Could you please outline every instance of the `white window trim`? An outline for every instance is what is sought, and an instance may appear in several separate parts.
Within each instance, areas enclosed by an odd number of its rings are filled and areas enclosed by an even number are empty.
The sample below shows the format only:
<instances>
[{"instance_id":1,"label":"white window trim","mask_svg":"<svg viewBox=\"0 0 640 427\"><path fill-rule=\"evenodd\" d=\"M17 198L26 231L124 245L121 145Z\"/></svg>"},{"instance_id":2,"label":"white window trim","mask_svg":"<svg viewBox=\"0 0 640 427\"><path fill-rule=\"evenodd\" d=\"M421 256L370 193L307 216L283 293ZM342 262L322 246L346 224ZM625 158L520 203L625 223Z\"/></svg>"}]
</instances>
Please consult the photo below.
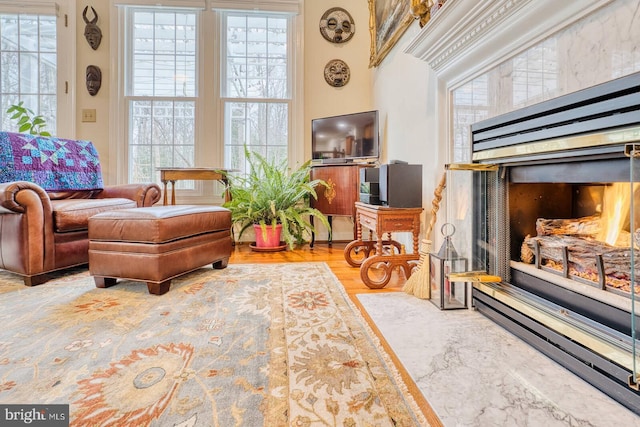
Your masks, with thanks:
<instances>
[{"instance_id":1,"label":"white window trim","mask_svg":"<svg viewBox=\"0 0 640 427\"><path fill-rule=\"evenodd\" d=\"M292 102L293 112L291 116L289 146L289 163L292 168L301 165L306 159L304 157L304 99L304 55L303 36L304 32L303 3L301 3L299 13L292 20L291 42L292 44L292 72L291 77L293 82L292 89Z\"/></svg>"},{"instance_id":2,"label":"white window trim","mask_svg":"<svg viewBox=\"0 0 640 427\"><path fill-rule=\"evenodd\" d=\"M76 0L39 1L35 0L23 0L18 4L15 0L11 1L2 0L0 4L0 11L7 13L35 13L50 14L57 13L57 64L56 68L57 78L56 136L68 138L75 138L76 132L76 116L75 112L76 106L75 96L76 78L76 49L68 49L68 46L76 46Z\"/></svg>"},{"instance_id":3,"label":"white window trim","mask_svg":"<svg viewBox=\"0 0 640 427\"><path fill-rule=\"evenodd\" d=\"M206 0L112 0L112 5L117 6L143 6L160 7L183 8L195 8L204 10L206 7Z\"/></svg>"},{"instance_id":4,"label":"white window trim","mask_svg":"<svg viewBox=\"0 0 640 427\"><path fill-rule=\"evenodd\" d=\"M256 99L240 98L234 99L240 102L280 101L288 102L290 110L290 119L288 133L288 161L290 167L294 168L304 163L304 93L303 16L302 12L291 16L291 29L289 33L288 43L291 47L289 52L290 98L285 100L279 99ZM231 98L223 97L220 91L222 82L225 77L225 71L216 66L217 79L215 86L220 120L218 124L217 140L221 142L219 154L224 161L224 122L223 118L224 110L224 101L235 100ZM222 19L225 10L244 10L236 4L223 10L219 8L214 9L216 20L216 28L222 32ZM216 46L217 51L215 57L216 64L220 64L221 59L226 55L226 49L221 43ZM277 9L267 11L276 13L282 11ZM252 0L248 0L243 3L257 3ZM264 1L260 4L265 4L270 2ZM223 38L222 33L217 36ZM224 3L214 1L212 3Z\"/></svg>"},{"instance_id":5,"label":"white window trim","mask_svg":"<svg viewBox=\"0 0 640 427\"><path fill-rule=\"evenodd\" d=\"M47 1L25 0L18 3L14 0L0 0L0 9L5 13L24 13L47 14L54 14L59 15L59 6L57 2Z\"/></svg>"},{"instance_id":6,"label":"white window trim","mask_svg":"<svg viewBox=\"0 0 640 427\"><path fill-rule=\"evenodd\" d=\"M110 86L109 143L109 175L115 178L115 184L123 184L127 182L128 166L128 157L126 141L128 128L128 119L125 113L126 107L124 98L125 88L125 57L126 51L124 47L125 36L119 33L120 29L125 28L125 11L121 8L115 6L120 3L112 0L110 5L111 9L110 24L110 62L111 66L110 73Z\"/></svg>"},{"instance_id":7,"label":"white window trim","mask_svg":"<svg viewBox=\"0 0 640 427\"><path fill-rule=\"evenodd\" d=\"M128 139L129 121L126 95L127 91L126 67L132 56L131 46L126 46L126 35L121 30L130 31L126 21L126 10L122 6L144 7L151 5L147 0L131 1L111 0L112 12L110 19L111 71L110 88L110 111L109 128L111 129L109 137L109 158L116 161L110 161L109 171L110 175L115 177L117 184L124 184L128 182L129 155L127 143ZM201 46L205 43L200 43L202 35L204 2L199 2L175 0L161 3L163 8L170 3L172 9L186 9L198 12L198 47L197 60L199 68L196 72L196 79L199 92L202 87L201 74L202 51ZM195 167L204 166L199 163L199 159L206 158L200 150L202 138L202 133L199 129L196 133L195 150ZM198 92L195 99L196 110L201 112L203 99ZM200 183L196 182L196 191L191 191L191 195L201 193ZM201 117L196 116L196 126L200 127ZM197 7L185 7L185 4L195 5ZM161 97L149 97L149 99L157 100ZM193 100L193 98L185 98L185 100ZM175 7L178 3L182 7ZM158 6L156 1L153 5Z\"/></svg>"},{"instance_id":8,"label":"white window trim","mask_svg":"<svg viewBox=\"0 0 640 427\"><path fill-rule=\"evenodd\" d=\"M280 12L288 12L299 13L301 7L300 0L209 0L210 2L209 7L216 9L254 10L257 11Z\"/></svg>"},{"instance_id":9,"label":"white window trim","mask_svg":"<svg viewBox=\"0 0 640 427\"><path fill-rule=\"evenodd\" d=\"M57 38L58 60L57 68L58 72L57 119L56 127L58 136L64 137L72 139L76 138L76 79L77 75L76 70L76 49L69 49L68 46L76 46L76 0L56 0L59 7L59 13L62 19L58 19L58 34ZM68 26L65 28L65 20Z\"/></svg>"}]
</instances>

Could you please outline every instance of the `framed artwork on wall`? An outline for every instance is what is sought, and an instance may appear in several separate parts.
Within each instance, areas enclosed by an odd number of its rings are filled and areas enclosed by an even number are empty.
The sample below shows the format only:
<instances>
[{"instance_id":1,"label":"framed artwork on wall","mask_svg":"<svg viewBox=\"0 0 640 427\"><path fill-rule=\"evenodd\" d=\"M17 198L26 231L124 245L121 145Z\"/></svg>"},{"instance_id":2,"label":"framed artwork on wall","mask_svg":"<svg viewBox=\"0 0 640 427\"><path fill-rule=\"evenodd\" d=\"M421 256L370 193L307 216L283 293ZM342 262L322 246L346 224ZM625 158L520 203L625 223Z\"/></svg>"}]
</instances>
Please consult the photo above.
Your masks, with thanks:
<instances>
[{"instance_id":1,"label":"framed artwork on wall","mask_svg":"<svg viewBox=\"0 0 640 427\"><path fill-rule=\"evenodd\" d=\"M410 25L414 18L411 12L411 0L368 0L370 15L370 29L371 37L370 60L369 66L374 67L379 65L398 40Z\"/></svg>"}]
</instances>

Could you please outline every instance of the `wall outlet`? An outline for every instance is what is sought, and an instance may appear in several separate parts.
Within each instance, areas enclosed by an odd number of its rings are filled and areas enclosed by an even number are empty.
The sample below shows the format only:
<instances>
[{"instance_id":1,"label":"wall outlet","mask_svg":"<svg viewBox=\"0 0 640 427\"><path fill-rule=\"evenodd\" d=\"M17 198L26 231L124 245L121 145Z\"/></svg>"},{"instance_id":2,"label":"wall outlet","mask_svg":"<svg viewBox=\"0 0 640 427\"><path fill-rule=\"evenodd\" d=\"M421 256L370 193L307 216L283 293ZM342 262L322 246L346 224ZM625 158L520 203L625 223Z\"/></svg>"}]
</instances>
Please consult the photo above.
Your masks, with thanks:
<instances>
[{"instance_id":1,"label":"wall outlet","mask_svg":"<svg viewBox=\"0 0 640 427\"><path fill-rule=\"evenodd\" d=\"M96 110L94 109L83 109L82 112L82 122L96 122Z\"/></svg>"}]
</instances>

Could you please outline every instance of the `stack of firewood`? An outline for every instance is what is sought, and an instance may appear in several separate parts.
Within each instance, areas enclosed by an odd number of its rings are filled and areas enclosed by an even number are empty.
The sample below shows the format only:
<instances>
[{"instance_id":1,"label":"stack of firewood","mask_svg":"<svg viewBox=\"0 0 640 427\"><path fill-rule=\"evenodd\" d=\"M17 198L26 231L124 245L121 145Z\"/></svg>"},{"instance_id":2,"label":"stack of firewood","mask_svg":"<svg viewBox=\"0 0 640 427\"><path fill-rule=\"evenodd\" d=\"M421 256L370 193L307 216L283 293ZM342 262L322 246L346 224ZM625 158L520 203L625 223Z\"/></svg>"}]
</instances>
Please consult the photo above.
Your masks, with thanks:
<instances>
[{"instance_id":1,"label":"stack of firewood","mask_svg":"<svg viewBox=\"0 0 640 427\"><path fill-rule=\"evenodd\" d=\"M629 286L631 265L631 258L630 247L631 241L629 232L622 232L615 246L606 243L596 239L601 230L601 223L599 215L574 219L547 219L541 218L536 221L536 228L537 236L533 237L529 236L525 238L521 248L521 261L531 264L535 262L535 253L539 250L540 264L554 269L563 269L568 261L568 267L572 274L597 282L598 274L598 255L601 259L608 285L628 290ZM635 252L636 275L640 278L640 253ZM640 229L635 231L634 236L636 247L640 247Z\"/></svg>"}]
</instances>

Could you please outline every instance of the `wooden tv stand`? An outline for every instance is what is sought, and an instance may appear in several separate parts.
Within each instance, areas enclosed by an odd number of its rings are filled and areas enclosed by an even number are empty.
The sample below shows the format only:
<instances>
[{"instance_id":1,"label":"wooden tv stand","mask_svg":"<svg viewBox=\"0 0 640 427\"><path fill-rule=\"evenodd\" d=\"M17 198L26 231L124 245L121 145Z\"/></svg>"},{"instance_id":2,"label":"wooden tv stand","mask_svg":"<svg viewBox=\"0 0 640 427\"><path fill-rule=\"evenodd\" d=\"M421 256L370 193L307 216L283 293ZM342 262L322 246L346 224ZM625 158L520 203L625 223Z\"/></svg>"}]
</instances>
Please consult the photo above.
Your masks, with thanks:
<instances>
[{"instance_id":1,"label":"wooden tv stand","mask_svg":"<svg viewBox=\"0 0 640 427\"><path fill-rule=\"evenodd\" d=\"M353 163L329 163L325 164L312 165L310 176L312 180L319 179L326 181L330 187L328 188L321 186L316 187L318 198L317 200L311 199L311 206L317 209L328 217L329 224L332 226L332 218L335 216L347 216L351 218L354 224L354 240L356 236L355 218L356 214L355 203L359 201L360 173L360 168L373 167L373 164ZM313 247L315 240L315 232L312 236L311 247ZM329 232L328 241L330 245L332 242L332 236Z\"/></svg>"}]
</instances>

